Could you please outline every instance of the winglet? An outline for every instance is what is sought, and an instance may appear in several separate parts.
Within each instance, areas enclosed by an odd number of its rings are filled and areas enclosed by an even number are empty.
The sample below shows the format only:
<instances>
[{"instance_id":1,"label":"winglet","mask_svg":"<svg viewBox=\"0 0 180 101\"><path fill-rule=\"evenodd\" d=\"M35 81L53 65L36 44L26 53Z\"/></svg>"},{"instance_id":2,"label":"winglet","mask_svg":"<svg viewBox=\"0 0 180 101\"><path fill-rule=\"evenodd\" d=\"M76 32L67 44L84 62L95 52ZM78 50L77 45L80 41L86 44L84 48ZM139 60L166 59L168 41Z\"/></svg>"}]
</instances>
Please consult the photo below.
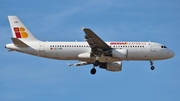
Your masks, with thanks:
<instances>
[{"instance_id":1,"label":"winglet","mask_svg":"<svg viewBox=\"0 0 180 101\"><path fill-rule=\"evenodd\" d=\"M85 29L82 25L81 28L83 31Z\"/></svg>"}]
</instances>

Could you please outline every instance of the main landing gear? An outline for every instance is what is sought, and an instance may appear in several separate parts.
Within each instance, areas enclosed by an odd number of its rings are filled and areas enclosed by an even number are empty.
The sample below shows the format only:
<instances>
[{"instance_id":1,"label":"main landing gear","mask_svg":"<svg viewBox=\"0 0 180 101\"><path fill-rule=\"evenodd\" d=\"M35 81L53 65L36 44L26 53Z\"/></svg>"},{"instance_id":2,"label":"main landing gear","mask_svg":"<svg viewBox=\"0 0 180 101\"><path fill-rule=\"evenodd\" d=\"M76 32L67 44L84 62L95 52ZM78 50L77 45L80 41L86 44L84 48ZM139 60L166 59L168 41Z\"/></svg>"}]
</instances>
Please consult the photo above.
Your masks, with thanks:
<instances>
[{"instance_id":1,"label":"main landing gear","mask_svg":"<svg viewBox=\"0 0 180 101\"><path fill-rule=\"evenodd\" d=\"M98 66L99 66L100 62L97 60L93 63L93 67L90 72L93 76L95 74L96 72L96 71L95 67Z\"/></svg>"},{"instance_id":2,"label":"main landing gear","mask_svg":"<svg viewBox=\"0 0 180 101\"><path fill-rule=\"evenodd\" d=\"M96 71L95 67L93 67L90 72L91 72L92 76L93 75L97 72Z\"/></svg>"},{"instance_id":3,"label":"main landing gear","mask_svg":"<svg viewBox=\"0 0 180 101\"><path fill-rule=\"evenodd\" d=\"M154 70L155 68L153 65L153 60L150 60L151 70Z\"/></svg>"}]
</instances>

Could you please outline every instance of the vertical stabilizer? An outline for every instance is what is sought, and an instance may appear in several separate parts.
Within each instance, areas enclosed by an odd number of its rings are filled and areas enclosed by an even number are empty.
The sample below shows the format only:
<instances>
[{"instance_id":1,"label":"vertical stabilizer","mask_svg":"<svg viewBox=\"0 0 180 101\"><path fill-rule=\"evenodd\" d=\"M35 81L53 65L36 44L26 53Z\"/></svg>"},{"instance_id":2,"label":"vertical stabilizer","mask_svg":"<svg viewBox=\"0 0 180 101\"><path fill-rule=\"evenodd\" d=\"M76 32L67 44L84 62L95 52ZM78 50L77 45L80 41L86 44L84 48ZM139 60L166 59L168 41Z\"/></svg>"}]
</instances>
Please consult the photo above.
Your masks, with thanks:
<instances>
[{"instance_id":1,"label":"vertical stabilizer","mask_svg":"<svg viewBox=\"0 0 180 101\"><path fill-rule=\"evenodd\" d=\"M17 38L22 40L23 41L38 41L38 39L36 39L33 35L26 27L18 18L17 16L8 16L9 21L11 28L13 36L13 38Z\"/></svg>"}]
</instances>

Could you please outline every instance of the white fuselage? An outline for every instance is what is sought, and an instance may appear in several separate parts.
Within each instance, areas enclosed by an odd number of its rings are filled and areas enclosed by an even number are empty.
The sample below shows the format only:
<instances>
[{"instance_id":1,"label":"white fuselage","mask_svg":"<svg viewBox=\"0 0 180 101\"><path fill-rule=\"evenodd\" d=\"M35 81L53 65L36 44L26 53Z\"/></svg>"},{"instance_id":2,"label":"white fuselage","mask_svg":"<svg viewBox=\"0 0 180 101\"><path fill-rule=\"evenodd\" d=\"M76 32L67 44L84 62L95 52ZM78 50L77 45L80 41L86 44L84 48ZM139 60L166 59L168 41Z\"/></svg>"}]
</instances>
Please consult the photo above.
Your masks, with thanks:
<instances>
[{"instance_id":1,"label":"white fuselage","mask_svg":"<svg viewBox=\"0 0 180 101\"><path fill-rule=\"evenodd\" d=\"M11 49L9 50L13 50L29 54L46 58L56 59L63 60L79 60L84 61L91 62L95 61L96 57L84 58L79 58L78 55L84 53L91 53L91 46L90 48L87 42L46 42L36 41L34 42L29 42L27 43L29 47L24 48L18 47L17 47L12 43L13 44L8 44L4 47ZM152 42L106 42L111 48L116 49L126 49L127 51L127 56L124 58L113 58L109 56L101 56L99 59L100 62L109 62L127 60L161 60L170 58L174 56L174 53L163 45L158 43Z\"/></svg>"}]
</instances>

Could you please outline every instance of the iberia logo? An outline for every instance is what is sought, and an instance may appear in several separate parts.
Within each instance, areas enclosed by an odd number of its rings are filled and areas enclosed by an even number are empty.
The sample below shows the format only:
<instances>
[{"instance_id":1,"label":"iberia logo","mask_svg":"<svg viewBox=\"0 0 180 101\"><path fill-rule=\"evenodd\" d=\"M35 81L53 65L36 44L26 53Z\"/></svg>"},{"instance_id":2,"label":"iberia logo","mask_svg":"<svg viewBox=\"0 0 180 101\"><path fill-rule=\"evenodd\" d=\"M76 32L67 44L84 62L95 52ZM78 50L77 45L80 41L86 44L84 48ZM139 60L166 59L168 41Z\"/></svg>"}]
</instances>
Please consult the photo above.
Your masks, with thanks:
<instances>
[{"instance_id":1,"label":"iberia logo","mask_svg":"<svg viewBox=\"0 0 180 101\"><path fill-rule=\"evenodd\" d=\"M17 38L27 38L28 36L29 35L25 32L25 28L21 27L15 27L14 30L16 37Z\"/></svg>"}]
</instances>

